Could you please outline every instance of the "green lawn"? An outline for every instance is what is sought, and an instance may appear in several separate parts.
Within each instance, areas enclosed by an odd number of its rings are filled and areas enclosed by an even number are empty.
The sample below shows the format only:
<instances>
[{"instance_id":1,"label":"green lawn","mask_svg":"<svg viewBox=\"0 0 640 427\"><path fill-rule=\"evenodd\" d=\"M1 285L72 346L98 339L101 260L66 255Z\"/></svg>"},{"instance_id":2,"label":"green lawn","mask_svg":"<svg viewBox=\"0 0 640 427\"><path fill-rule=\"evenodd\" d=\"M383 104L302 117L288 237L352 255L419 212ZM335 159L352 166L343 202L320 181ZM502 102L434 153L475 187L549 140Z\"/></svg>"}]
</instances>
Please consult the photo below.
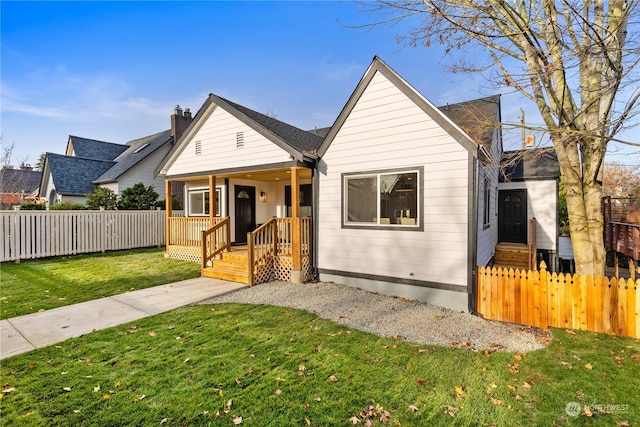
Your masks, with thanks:
<instances>
[{"instance_id":1,"label":"green lawn","mask_svg":"<svg viewBox=\"0 0 640 427\"><path fill-rule=\"evenodd\" d=\"M3 262L0 266L0 318L4 319L86 301L103 297L200 276L200 268L198 264L170 259L164 259L163 249L148 249L112 252L104 254L82 255L25 261L19 264Z\"/></svg>"},{"instance_id":2,"label":"green lawn","mask_svg":"<svg viewBox=\"0 0 640 427\"><path fill-rule=\"evenodd\" d=\"M195 426L205 425L290 426L332 426L365 425L367 419L381 426L380 417L388 418L388 425L418 426L437 425L521 426L526 425L592 426L640 425L640 340L554 329L554 339L548 348L520 355L500 352L485 353L459 349L417 345L358 331L296 309L268 306L227 304L190 306L92 334L1 361L3 389L0 404L2 425L113 426L146 425ZM575 418L567 415L566 406L573 401L583 408Z\"/></svg>"}]
</instances>

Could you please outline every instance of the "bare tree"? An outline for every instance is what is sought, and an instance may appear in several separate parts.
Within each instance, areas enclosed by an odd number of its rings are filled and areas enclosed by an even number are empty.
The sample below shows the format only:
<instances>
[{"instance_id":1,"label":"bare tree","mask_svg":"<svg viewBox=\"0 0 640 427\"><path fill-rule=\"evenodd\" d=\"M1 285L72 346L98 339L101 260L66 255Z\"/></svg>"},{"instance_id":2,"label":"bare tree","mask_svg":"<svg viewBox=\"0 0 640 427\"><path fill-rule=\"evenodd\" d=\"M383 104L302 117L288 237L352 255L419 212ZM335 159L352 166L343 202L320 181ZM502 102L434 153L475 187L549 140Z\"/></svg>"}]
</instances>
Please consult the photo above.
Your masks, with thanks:
<instances>
[{"instance_id":1,"label":"bare tree","mask_svg":"<svg viewBox=\"0 0 640 427\"><path fill-rule=\"evenodd\" d=\"M563 0L559 1L489 0L402 0L396 2L381 0L373 4L363 3L379 17L371 26L410 21L415 27L401 38L411 45L429 46L433 41L444 45L446 54L451 54L453 71L474 73L481 72L489 76L494 85L513 88L537 105L556 153L565 184L571 234L577 271L582 274L604 274L605 254L603 239L603 220L600 201L602 194L602 167L608 142L614 141L625 142L618 138L619 133L637 119L640 91L636 67L640 61L638 0ZM471 49L481 47L482 56Z\"/></svg>"}]
</instances>

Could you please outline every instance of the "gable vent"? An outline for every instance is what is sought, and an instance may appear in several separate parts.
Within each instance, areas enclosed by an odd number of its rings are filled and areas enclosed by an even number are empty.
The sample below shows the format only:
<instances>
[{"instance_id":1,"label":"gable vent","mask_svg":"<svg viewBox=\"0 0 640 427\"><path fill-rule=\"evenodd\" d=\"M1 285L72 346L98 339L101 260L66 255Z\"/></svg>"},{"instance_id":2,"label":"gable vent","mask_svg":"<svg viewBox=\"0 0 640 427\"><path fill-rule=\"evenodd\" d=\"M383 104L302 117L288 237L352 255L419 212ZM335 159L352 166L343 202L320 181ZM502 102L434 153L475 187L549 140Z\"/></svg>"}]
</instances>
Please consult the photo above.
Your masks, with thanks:
<instances>
[{"instance_id":1,"label":"gable vent","mask_svg":"<svg viewBox=\"0 0 640 427\"><path fill-rule=\"evenodd\" d=\"M244 132L237 132L236 135L236 148L239 149L244 147Z\"/></svg>"},{"instance_id":2,"label":"gable vent","mask_svg":"<svg viewBox=\"0 0 640 427\"><path fill-rule=\"evenodd\" d=\"M201 141L196 141L195 144L195 155L198 156L202 154L202 145Z\"/></svg>"}]
</instances>

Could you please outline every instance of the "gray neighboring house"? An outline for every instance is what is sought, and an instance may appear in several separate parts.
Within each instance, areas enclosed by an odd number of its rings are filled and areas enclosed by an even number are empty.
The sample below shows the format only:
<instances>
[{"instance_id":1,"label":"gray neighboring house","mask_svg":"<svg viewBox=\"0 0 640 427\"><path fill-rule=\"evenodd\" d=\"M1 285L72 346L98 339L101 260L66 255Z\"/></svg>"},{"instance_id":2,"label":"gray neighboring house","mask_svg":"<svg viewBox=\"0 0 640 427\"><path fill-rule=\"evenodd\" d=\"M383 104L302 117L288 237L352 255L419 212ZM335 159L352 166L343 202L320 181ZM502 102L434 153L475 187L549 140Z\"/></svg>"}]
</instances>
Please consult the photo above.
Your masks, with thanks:
<instances>
[{"instance_id":1,"label":"gray neighboring house","mask_svg":"<svg viewBox=\"0 0 640 427\"><path fill-rule=\"evenodd\" d=\"M32 167L23 163L19 169L15 169L11 166L5 166L0 171L0 209L9 209L14 206L18 205L25 201L37 199L38 188L41 180L41 171L34 171Z\"/></svg>"},{"instance_id":2,"label":"gray neighboring house","mask_svg":"<svg viewBox=\"0 0 640 427\"><path fill-rule=\"evenodd\" d=\"M141 181L146 187L152 184L160 199L164 199L164 181L155 177L154 170L171 148L173 141L172 130L166 130L156 134L130 141L125 144L118 144L73 136L69 137L65 154L47 153L40 185L40 197L45 199L48 206L63 201L85 204L86 195L93 192L96 186L112 189L118 195L123 190Z\"/></svg>"}]
</instances>

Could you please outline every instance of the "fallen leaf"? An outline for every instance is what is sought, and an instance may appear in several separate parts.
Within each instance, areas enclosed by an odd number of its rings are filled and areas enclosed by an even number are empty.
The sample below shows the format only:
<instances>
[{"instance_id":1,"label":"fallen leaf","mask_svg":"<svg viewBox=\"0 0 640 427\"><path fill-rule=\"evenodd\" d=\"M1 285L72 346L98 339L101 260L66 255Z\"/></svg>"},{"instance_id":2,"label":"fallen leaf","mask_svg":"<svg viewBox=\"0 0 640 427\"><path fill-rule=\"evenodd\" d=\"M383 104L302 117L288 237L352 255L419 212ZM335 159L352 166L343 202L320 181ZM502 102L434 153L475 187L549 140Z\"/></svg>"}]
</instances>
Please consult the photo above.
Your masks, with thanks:
<instances>
[{"instance_id":1,"label":"fallen leaf","mask_svg":"<svg viewBox=\"0 0 640 427\"><path fill-rule=\"evenodd\" d=\"M233 421L234 425L238 425L242 424L243 420L242 417L238 416L233 419Z\"/></svg>"},{"instance_id":2,"label":"fallen leaf","mask_svg":"<svg viewBox=\"0 0 640 427\"><path fill-rule=\"evenodd\" d=\"M625 420L626 421L621 421L615 423L618 425L624 427L628 427L630 426L629 422Z\"/></svg>"},{"instance_id":3,"label":"fallen leaf","mask_svg":"<svg viewBox=\"0 0 640 427\"><path fill-rule=\"evenodd\" d=\"M572 335L576 335L576 332L572 330L566 330L565 332L568 334Z\"/></svg>"},{"instance_id":4,"label":"fallen leaf","mask_svg":"<svg viewBox=\"0 0 640 427\"><path fill-rule=\"evenodd\" d=\"M153 331L150 331L148 335L152 337L158 336L157 335L157 333Z\"/></svg>"},{"instance_id":5,"label":"fallen leaf","mask_svg":"<svg viewBox=\"0 0 640 427\"><path fill-rule=\"evenodd\" d=\"M528 389L532 388L531 387L531 386L528 382L524 382L523 384L523 388Z\"/></svg>"},{"instance_id":6,"label":"fallen leaf","mask_svg":"<svg viewBox=\"0 0 640 427\"><path fill-rule=\"evenodd\" d=\"M522 355L518 353L519 354L515 354L514 357L517 361L521 361L523 359Z\"/></svg>"},{"instance_id":7,"label":"fallen leaf","mask_svg":"<svg viewBox=\"0 0 640 427\"><path fill-rule=\"evenodd\" d=\"M445 410L445 414L450 415L448 416L455 417L456 415L456 413L459 409L456 407L449 405L447 405L447 409Z\"/></svg>"},{"instance_id":8,"label":"fallen leaf","mask_svg":"<svg viewBox=\"0 0 640 427\"><path fill-rule=\"evenodd\" d=\"M305 418L305 421L308 426L310 426L312 424L310 420L311 419Z\"/></svg>"},{"instance_id":9,"label":"fallen leaf","mask_svg":"<svg viewBox=\"0 0 640 427\"><path fill-rule=\"evenodd\" d=\"M71 391L71 387L64 387L63 390L67 392L70 392Z\"/></svg>"},{"instance_id":10,"label":"fallen leaf","mask_svg":"<svg viewBox=\"0 0 640 427\"><path fill-rule=\"evenodd\" d=\"M455 386L454 389L454 391L456 398L461 399L462 399L465 392L464 391L462 386Z\"/></svg>"},{"instance_id":11,"label":"fallen leaf","mask_svg":"<svg viewBox=\"0 0 640 427\"><path fill-rule=\"evenodd\" d=\"M360 421L356 416L352 416L349 420L353 425L357 425Z\"/></svg>"},{"instance_id":12,"label":"fallen leaf","mask_svg":"<svg viewBox=\"0 0 640 427\"><path fill-rule=\"evenodd\" d=\"M103 400L110 399L111 395L108 393L107 393L103 395L102 398Z\"/></svg>"},{"instance_id":13,"label":"fallen leaf","mask_svg":"<svg viewBox=\"0 0 640 427\"><path fill-rule=\"evenodd\" d=\"M494 405L498 406L502 404L502 401L498 399L494 398L491 396L489 396L491 401Z\"/></svg>"},{"instance_id":14,"label":"fallen leaf","mask_svg":"<svg viewBox=\"0 0 640 427\"><path fill-rule=\"evenodd\" d=\"M277 389L275 392L275 394L279 395L283 392L282 391L281 389Z\"/></svg>"},{"instance_id":15,"label":"fallen leaf","mask_svg":"<svg viewBox=\"0 0 640 427\"><path fill-rule=\"evenodd\" d=\"M588 363L584 365L586 369L591 370L593 369L593 366L589 363Z\"/></svg>"},{"instance_id":16,"label":"fallen leaf","mask_svg":"<svg viewBox=\"0 0 640 427\"><path fill-rule=\"evenodd\" d=\"M408 409L412 412L414 412L414 414L417 410L418 412L418 407L414 405L409 405Z\"/></svg>"},{"instance_id":17,"label":"fallen leaf","mask_svg":"<svg viewBox=\"0 0 640 427\"><path fill-rule=\"evenodd\" d=\"M516 389L517 388L511 385L507 385L508 387L511 391L515 391Z\"/></svg>"},{"instance_id":18,"label":"fallen leaf","mask_svg":"<svg viewBox=\"0 0 640 427\"><path fill-rule=\"evenodd\" d=\"M331 375L329 378L330 381L334 383L338 381L338 379L335 375Z\"/></svg>"},{"instance_id":19,"label":"fallen leaf","mask_svg":"<svg viewBox=\"0 0 640 427\"><path fill-rule=\"evenodd\" d=\"M116 380L115 387L119 387L123 384L120 383L122 382L118 380L117 382Z\"/></svg>"},{"instance_id":20,"label":"fallen leaf","mask_svg":"<svg viewBox=\"0 0 640 427\"><path fill-rule=\"evenodd\" d=\"M160 424L164 424L168 422L168 418L163 418L160 422Z\"/></svg>"},{"instance_id":21,"label":"fallen leaf","mask_svg":"<svg viewBox=\"0 0 640 427\"><path fill-rule=\"evenodd\" d=\"M9 393L10 393L16 390L15 387L11 387L7 388L2 391L4 394Z\"/></svg>"},{"instance_id":22,"label":"fallen leaf","mask_svg":"<svg viewBox=\"0 0 640 427\"><path fill-rule=\"evenodd\" d=\"M144 395L140 395L142 396L135 397L133 400L134 403L137 403L141 401L147 396Z\"/></svg>"},{"instance_id":23,"label":"fallen leaf","mask_svg":"<svg viewBox=\"0 0 640 427\"><path fill-rule=\"evenodd\" d=\"M593 415L589 407L588 406L584 406L583 409L584 414L588 417L592 417Z\"/></svg>"},{"instance_id":24,"label":"fallen leaf","mask_svg":"<svg viewBox=\"0 0 640 427\"><path fill-rule=\"evenodd\" d=\"M93 392L97 392L100 391L101 388L100 385L96 385L98 386L93 387Z\"/></svg>"}]
</instances>

